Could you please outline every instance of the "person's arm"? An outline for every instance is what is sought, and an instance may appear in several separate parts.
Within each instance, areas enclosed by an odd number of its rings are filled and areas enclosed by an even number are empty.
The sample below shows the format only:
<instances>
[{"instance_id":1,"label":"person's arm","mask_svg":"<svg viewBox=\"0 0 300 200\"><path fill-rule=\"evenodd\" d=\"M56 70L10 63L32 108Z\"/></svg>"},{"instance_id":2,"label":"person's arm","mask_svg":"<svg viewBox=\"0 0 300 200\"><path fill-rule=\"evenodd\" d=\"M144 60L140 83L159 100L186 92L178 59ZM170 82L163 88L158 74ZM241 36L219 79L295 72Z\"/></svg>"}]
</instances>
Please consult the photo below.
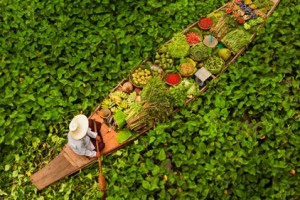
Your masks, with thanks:
<instances>
[{"instance_id":1,"label":"person's arm","mask_svg":"<svg viewBox=\"0 0 300 200\"><path fill-rule=\"evenodd\" d=\"M88 136L90 136L92 138L96 138L97 134L97 132L95 132L91 131L91 128L89 128L87 132Z\"/></svg>"}]
</instances>

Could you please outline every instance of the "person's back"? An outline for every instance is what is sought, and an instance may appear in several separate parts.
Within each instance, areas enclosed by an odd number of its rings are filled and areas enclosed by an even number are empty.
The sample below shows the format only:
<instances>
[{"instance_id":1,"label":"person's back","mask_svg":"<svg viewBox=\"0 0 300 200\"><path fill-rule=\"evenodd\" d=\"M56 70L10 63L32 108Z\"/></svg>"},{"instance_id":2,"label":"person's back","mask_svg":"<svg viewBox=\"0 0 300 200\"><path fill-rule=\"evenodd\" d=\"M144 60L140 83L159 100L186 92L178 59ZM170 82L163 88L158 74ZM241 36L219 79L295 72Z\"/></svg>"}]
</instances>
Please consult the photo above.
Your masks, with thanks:
<instances>
[{"instance_id":1,"label":"person's back","mask_svg":"<svg viewBox=\"0 0 300 200\"><path fill-rule=\"evenodd\" d=\"M76 154L81 155L92 157L98 156L95 150L95 147L91 139L91 138L95 138L97 140L95 141L100 141L100 136L98 136L96 130L92 131L89 127L89 121L88 119L85 115L81 114L76 116L72 119L72 120L69 125L68 142L68 143L70 147Z\"/></svg>"}]
</instances>

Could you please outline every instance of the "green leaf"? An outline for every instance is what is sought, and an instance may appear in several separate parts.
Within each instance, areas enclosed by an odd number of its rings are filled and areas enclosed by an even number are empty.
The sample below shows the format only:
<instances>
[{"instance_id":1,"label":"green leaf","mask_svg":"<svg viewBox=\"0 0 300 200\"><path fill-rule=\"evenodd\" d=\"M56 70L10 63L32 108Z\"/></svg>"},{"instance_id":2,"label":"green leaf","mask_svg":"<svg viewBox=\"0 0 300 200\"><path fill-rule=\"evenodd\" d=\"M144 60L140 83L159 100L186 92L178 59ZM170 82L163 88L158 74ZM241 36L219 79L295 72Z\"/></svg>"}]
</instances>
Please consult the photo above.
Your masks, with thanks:
<instances>
[{"instance_id":1,"label":"green leaf","mask_svg":"<svg viewBox=\"0 0 300 200\"><path fill-rule=\"evenodd\" d=\"M8 171L11 167L11 166L7 164L8 165L5 165L4 171Z\"/></svg>"},{"instance_id":2,"label":"green leaf","mask_svg":"<svg viewBox=\"0 0 300 200\"><path fill-rule=\"evenodd\" d=\"M86 177L91 180L93 179L93 177L91 173L88 174L84 177Z\"/></svg>"},{"instance_id":3,"label":"green leaf","mask_svg":"<svg viewBox=\"0 0 300 200\"><path fill-rule=\"evenodd\" d=\"M158 159L162 161L166 159L166 155L164 149L162 149L159 151L158 158Z\"/></svg>"},{"instance_id":4,"label":"green leaf","mask_svg":"<svg viewBox=\"0 0 300 200\"><path fill-rule=\"evenodd\" d=\"M156 165L155 165L152 170L152 174L155 176L159 173L160 169L160 167Z\"/></svg>"},{"instance_id":5,"label":"green leaf","mask_svg":"<svg viewBox=\"0 0 300 200\"><path fill-rule=\"evenodd\" d=\"M235 191L238 197L244 197L245 194L243 190L240 190L239 189L235 190Z\"/></svg>"},{"instance_id":6,"label":"green leaf","mask_svg":"<svg viewBox=\"0 0 300 200\"><path fill-rule=\"evenodd\" d=\"M151 185L148 181L144 180L142 182L142 186L146 189L150 190L151 189Z\"/></svg>"},{"instance_id":7,"label":"green leaf","mask_svg":"<svg viewBox=\"0 0 300 200\"><path fill-rule=\"evenodd\" d=\"M37 101L38 99L38 104L41 106L45 106L46 103L45 102L44 98L40 97L38 97Z\"/></svg>"},{"instance_id":8,"label":"green leaf","mask_svg":"<svg viewBox=\"0 0 300 200\"><path fill-rule=\"evenodd\" d=\"M114 118L115 120L118 125L119 128L122 128L126 123L126 119L125 121L126 117L126 114L123 112L119 110L115 113Z\"/></svg>"},{"instance_id":9,"label":"green leaf","mask_svg":"<svg viewBox=\"0 0 300 200\"><path fill-rule=\"evenodd\" d=\"M226 103L225 104L225 100L218 95L217 95L215 99L215 103L216 107L220 108L224 108Z\"/></svg>"},{"instance_id":10,"label":"green leaf","mask_svg":"<svg viewBox=\"0 0 300 200\"><path fill-rule=\"evenodd\" d=\"M116 139L118 142L120 144L124 142L129 139L132 135L131 131L127 129L125 129L120 131L119 131L116 137Z\"/></svg>"}]
</instances>

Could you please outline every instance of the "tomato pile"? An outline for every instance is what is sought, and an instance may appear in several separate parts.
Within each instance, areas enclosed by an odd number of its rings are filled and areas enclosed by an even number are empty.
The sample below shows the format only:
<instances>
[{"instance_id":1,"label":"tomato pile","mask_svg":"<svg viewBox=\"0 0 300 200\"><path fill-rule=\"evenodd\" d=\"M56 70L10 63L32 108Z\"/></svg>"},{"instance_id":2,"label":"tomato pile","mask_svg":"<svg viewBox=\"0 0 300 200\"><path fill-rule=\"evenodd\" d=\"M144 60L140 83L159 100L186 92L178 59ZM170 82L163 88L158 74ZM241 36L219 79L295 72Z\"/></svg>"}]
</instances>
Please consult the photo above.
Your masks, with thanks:
<instances>
[{"instance_id":1,"label":"tomato pile","mask_svg":"<svg viewBox=\"0 0 300 200\"><path fill-rule=\"evenodd\" d=\"M172 73L168 75L166 79L166 82L172 85L174 85L180 82L180 76L179 75L175 73Z\"/></svg>"}]
</instances>

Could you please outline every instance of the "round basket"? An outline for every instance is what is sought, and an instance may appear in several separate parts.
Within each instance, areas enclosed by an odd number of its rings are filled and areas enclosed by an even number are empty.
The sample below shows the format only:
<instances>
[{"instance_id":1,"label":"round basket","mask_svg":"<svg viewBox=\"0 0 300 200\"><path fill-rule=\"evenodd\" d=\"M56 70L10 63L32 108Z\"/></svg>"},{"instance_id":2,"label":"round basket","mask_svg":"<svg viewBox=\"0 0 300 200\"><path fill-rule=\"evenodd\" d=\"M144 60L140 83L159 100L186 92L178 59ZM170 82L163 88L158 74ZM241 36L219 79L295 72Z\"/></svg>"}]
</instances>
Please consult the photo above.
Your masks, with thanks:
<instances>
[{"instance_id":1,"label":"round basket","mask_svg":"<svg viewBox=\"0 0 300 200\"><path fill-rule=\"evenodd\" d=\"M203 44L207 46L207 47L216 48L216 47L218 44L218 40L214 37L212 35L208 35L204 37Z\"/></svg>"},{"instance_id":2,"label":"round basket","mask_svg":"<svg viewBox=\"0 0 300 200\"><path fill-rule=\"evenodd\" d=\"M150 66L146 65L140 65L134 68L132 68L131 72L130 70L129 79L131 83L132 83L134 87L141 88L146 84L140 84L135 82L133 76L133 75L136 71L136 70L140 68L140 69L144 70L146 69L150 71L150 74L148 74L152 76L152 72Z\"/></svg>"},{"instance_id":3,"label":"round basket","mask_svg":"<svg viewBox=\"0 0 300 200\"><path fill-rule=\"evenodd\" d=\"M184 63L180 65L178 69L179 72L182 77L191 77L193 74L194 76L194 74L197 70L197 69L194 65L193 68L194 68L192 72L188 74L184 74L182 71L181 66L184 64L186 63Z\"/></svg>"},{"instance_id":4,"label":"round basket","mask_svg":"<svg viewBox=\"0 0 300 200\"><path fill-rule=\"evenodd\" d=\"M179 84L181 82L182 78L180 74L181 73L175 73L177 72L173 73L175 72L169 72L171 73L167 73L164 78L165 83L170 86L174 86ZM178 75L179 79L179 81L178 82L173 84L168 82L167 83L167 79L169 76L170 75L173 74Z\"/></svg>"},{"instance_id":5,"label":"round basket","mask_svg":"<svg viewBox=\"0 0 300 200\"><path fill-rule=\"evenodd\" d=\"M209 30L211 27L213 23L213 20L212 19L207 17L204 17L200 19L198 23L199 28L203 30ZM205 27L204 25L205 23Z\"/></svg>"},{"instance_id":6,"label":"round basket","mask_svg":"<svg viewBox=\"0 0 300 200\"><path fill-rule=\"evenodd\" d=\"M154 75L154 72L153 71L155 70L159 71L161 75L160 78L162 80L165 74L163 69L157 65L151 65L150 68L152 70L152 75Z\"/></svg>"},{"instance_id":7,"label":"round basket","mask_svg":"<svg viewBox=\"0 0 300 200\"><path fill-rule=\"evenodd\" d=\"M101 118L105 119L110 117L111 115L111 111L107 108L102 108L102 109L97 111L98 114Z\"/></svg>"}]
</instances>

